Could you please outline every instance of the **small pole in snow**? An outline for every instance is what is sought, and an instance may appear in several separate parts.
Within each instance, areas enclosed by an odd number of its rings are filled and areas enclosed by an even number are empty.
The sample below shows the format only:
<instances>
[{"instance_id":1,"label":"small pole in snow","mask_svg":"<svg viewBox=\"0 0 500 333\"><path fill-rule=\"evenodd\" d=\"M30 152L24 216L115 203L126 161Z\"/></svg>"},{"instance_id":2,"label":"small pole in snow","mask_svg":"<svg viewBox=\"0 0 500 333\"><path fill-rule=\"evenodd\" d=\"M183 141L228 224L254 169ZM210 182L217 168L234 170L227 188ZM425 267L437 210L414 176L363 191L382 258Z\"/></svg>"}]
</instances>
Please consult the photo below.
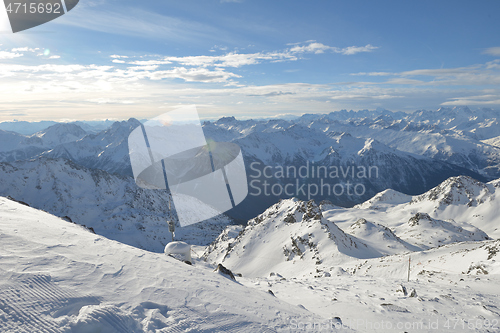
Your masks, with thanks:
<instances>
[{"instance_id":1,"label":"small pole in snow","mask_svg":"<svg viewBox=\"0 0 500 333\"><path fill-rule=\"evenodd\" d=\"M410 270L411 260L411 256L409 256L408 267L408 275L407 280L409 283L410 277Z\"/></svg>"},{"instance_id":2,"label":"small pole in snow","mask_svg":"<svg viewBox=\"0 0 500 333\"><path fill-rule=\"evenodd\" d=\"M172 220L170 220L167 222L169 226L169 231L171 232L172 236L172 243L174 240L175 226L175 222ZM169 208L170 218L171 216L171 200L169 197Z\"/></svg>"}]
</instances>

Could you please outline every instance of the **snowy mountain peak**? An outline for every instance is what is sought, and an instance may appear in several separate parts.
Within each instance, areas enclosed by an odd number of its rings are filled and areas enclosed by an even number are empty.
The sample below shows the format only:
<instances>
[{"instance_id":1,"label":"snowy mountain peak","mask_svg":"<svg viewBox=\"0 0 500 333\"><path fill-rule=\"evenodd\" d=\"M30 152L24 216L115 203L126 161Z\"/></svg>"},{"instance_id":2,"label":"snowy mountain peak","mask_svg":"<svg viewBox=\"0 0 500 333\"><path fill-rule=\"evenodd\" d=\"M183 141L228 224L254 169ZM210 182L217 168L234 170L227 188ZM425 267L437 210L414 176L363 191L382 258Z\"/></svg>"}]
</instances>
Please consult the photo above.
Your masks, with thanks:
<instances>
[{"instance_id":1,"label":"snowy mountain peak","mask_svg":"<svg viewBox=\"0 0 500 333\"><path fill-rule=\"evenodd\" d=\"M456 177L451 177L432 189L421 195L415 197L411 203L415 203L426 200L436 202L438 208L444 206L456 204L466 204L470 206L480 204L484 201L485 197L491 194L488 188L485 184L467 176L458 176Z\"/></svg>"},{"instance_id":2,"label":"snowy mountain peak","mask_svg":"<svg viewBox=\"0 0 500 333\"><path fill-rule=\"evenodd\" d=\"M232 123L237 122L236 118L233 116L226 116L228 117L223 117L219 119L214 123L217 125Z\"/></svg>"},{"instance_id":3,"label":"snowy mountain peak","mask_svg":"<svg viewBox=\"0 0 500 333\"><path fill-rule=\"evenodd\" d=\"M468 106L456 106L454 107L453 107L452 111L457 113L462 112L460 113L472 114L472 112Z\"/></svg>"},{"instance_id":4,"label":"snowy mountain peak","mask_svg":"<svg viewBox=\"0 0 500 333\"><path fill-rule=\"evenodd\" d=\"M430 216L426 213L416 213L415 216L411 217L408 222L408 225L411 227L415 227L413 226L419 225L421 220L425 220L431 222L432 222L432 220Z\"/></svg>"},{"instance_id":5,"label":"snowy mountain peak","mask_svg":"<svg viewBox=\"0 0 500 333\"><path fill-rule=\"evenodd\" d=\"M401 193L392 189L387 189L383 191L376 194L375 196L361 204L355 206L355 208L364 209L381 209L385 207L389 207L394 205L411 202L412 196Z\"/></svg>"},{"instance_id":6,"label":"snowy mountain peak","mask_svg":"<svg viewBox=\"0 0 500 333\"><path fill-rule=\"evenodd\" d=\"M333 204L331 201L327 200L322 200L319 204L321 211L325 211L335 209L339 209L342 207Z\"/></svg>"},{"instance_id":7,"label":"snowy mountain peak","mask_svg":"<svg viewBox=\"0 0 500 333\"><path fill-rule=\"evenodd\" d=\"M60 144L79 140L85 136L87 132L77 125L72 123L60 123L51 126L47 128L32 135L32 137L36 137L42 139L43 145L47 147L53 147L56 145Z\"/></svg>"},{"instance_id":8,"label":"snowy mountain peak","mask_svg":"<svg viewBox=\"0 0 500 333\"><path fill-rule=\"evenodd\" d=\"M102 132L104 132L111 133L115 135L124 133L127 134L127 139L128 137L129 132L130 132L137 127L141 125L140 121L134 118L131 118L126 121L118 121L114 123L113 124L110 128Z\"/></svg>"},{"instance_id":9,"label":"snowy mountain peak","mask_svg":"<svg viewBox=\"0 0 500 333\"><path fill-rule=\"evenodd\" d=\"M356 153L360 156L362 156L368 153L375 153L375 154L384 152L385 153L391 153L395 154L397 153L394 149L390 148L385 145L374 139L368 138L370 139L366 139L364 143L364 147Z\"/></svg>"},{"instance_id":10,"label":"snowy mountain peak","mask_svg":"<svg viewBox=\"0 0 500 333\"><path fill-rule=\"evenodd\" d=\"M221 263L232 271L252 276L267 275L271 272L279 272L286 276L298 276L318 273L319 271L330 270L333 265L356 258L369 258L382 255L355 237L345 233L334 224L323 218L321 208L313 201L301 201L295 198L280 201L253 220L233 238L236 230L227 230L213 243L208 247L204 255L207 260L215 264Z\"/></svg>"},{"instance_id":11,"label":"snowy mountain peak","mask_svg":"<svg viewBox=\"0 0 500 333\"><path fill-rule=\"evenodd\" d=\"M382 254L392 254L418 250L418 248L412 246L395 235L392 230L380 224L368 221L364 218L360 218L346 229L346 233L347 233L360 239L365 243L377 248Z\"/></svg>"},{"instance_id":12,"label":"snowy mountain peak","mask_svg":"<svg viewBox=\"0 0 500 333\"><path fill-rule=\"evenodd\" d=\"M285 223L308 222L315 220L321 220L322 214L320 207L312 200L305 202L293 197L292 199L281 200L276 204L272 206L259 216L249 221L247 225L256 225L267 219L281 217L281 220Z\"/></svg>"}]
</instances>

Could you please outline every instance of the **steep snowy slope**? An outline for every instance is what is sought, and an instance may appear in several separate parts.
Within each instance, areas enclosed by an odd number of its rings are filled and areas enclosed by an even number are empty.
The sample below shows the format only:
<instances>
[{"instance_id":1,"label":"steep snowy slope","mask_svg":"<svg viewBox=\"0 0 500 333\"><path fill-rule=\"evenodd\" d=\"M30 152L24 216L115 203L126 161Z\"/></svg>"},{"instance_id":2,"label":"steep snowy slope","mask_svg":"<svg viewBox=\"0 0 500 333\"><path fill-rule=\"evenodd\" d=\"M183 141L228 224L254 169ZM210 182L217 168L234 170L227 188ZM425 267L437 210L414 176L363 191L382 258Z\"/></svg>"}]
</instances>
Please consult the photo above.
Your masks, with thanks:
<instances>
[{"instance_id":1,"label":"steep snowy slope","mask_svg":"<svg viewBox=\"0 0 500 333\"><path fill-rule=\"evenodd\" d=\"M410 243L413 239L410 238L409 242L404 241L388 228L380 224L369 222L362 218L361 218L350 226L346 231L347 234L352 235L360 239L367 244L377 249L380 253L385 255L392 254L403 253L409 251L417 251L422 249Z\"/></svg>"},{"instance_id":2,"label":"steep snowy slope","mask_svg":"<svg viewBox=\"0 0 500 333\"><path fill-rule=\"evenodd\" d=\"M256 291L213 272L211 268L196 263L190 266L165 255L140 250L93 234L81 227L62 220L46 213L0 197L0 236L2 248L0 259L0 332L13 332L131 333L186 332L270 332L289 330L291 321L316 321L320 318L301 308L284 302L266 292Z\"/></svg>"},{"instance_id":3,"label":"steep snowy slope","mask_svg":"<svg viewBox=\"0 0 500 333\"><path fill-rule=\"evenodd\" d=\"M481 140L482 142L490 145L493 146L500 148L500 136L499 136L488 139L482 140Z\"/></svg>"},{"instance_id":4,"label":"steep snowy slope","mask_svg":"<svg viewBox=\"0 0 500 333\"><path fill-rule=\"evenodd\" d=\"M51 126L30 136L26 136L15 132L11 132L0 130L0 137L2 144L0 147L0 152L7 152L17 150L24 150L33 147L48 149L60 144L76 141L84 137L87 133L82 128L77 125L69 123L59 123Z\"/></svg>"},{"instance_id":5,"label":"steep snowy slope","mask_svg":"<svg viewBox=\"0 0 500 333\"><path fill-rule=\"evenodd\" d=\"M33 207L39 208L61 217L68 216L73 222L91 227L99 234L134 246L161 253L166 243L172 239L166 221L170 219L168 208L169 195L164 191L142 189L136 186L133 178L111 175L103 171L84 168L66 160L42 159L10 163L0 163L0 195L9 196L27 203ZM213 219L183 228L179 226L176 231L177 238L194 244L205 245L211 243L232 220L222 215Z\"/></svg>"},{"instance_id":6,"label":"steep snowy slope","mask_svg":"<svg viewBox=\"0 0 500 333\"><path fill-rule=\"evenodd\" d=\"M11 162L31 159L41 154L48 149L40 146L27 146L25 147L16 149L4 152L0 152L0 162Z\"/></svg>"},{"instance_id":7,"label":"steep snowy slope","mask_svg":"<svg viewBox=\"0 0 500 333\"><path fill-rule=\"evenodd\" d=\"M454 164L478 172L487 177L497 177L500 173L500 148L494 147L458 133L436 133L425 131L413 132L382 130L368 132L369 137L375 138L386 144L399 150L420 155ZM360 134L365 131L358 129L355 134Z\"/></svg>"},{"instance_id":8,"label":"steep snowy slope","mask_svg":"<svg viewBox=\"0 0 500 333\"><path fill-rule=\"evenodd\" d=\"M455 129L464 133L469 136L480 140L495 137L500 135L500 128L499 124L500 116L500 111L486 108L472 110L465 106L458 106L451 108L443 107L435 111L428 111L416 112L407 116L406 119L413 122L435 124L444 129Z\"/></svg>"},{"instance_id":9,"label":"steep snowy slope","mask_svg":"<svg viewBox=\"0 0 500 333\"><path fill-rule=\"evenodd\" d=\"M284 276L290 277L307 276L319 273L331 266L358 258L369 258L382 256L377 250L363 243L355 237L347 235L334 224L325 220L319 207L313 201L305 202L294 198L279 202L254 219L248 222L248 226L243 229L235 236L239 229L231 228L220 235L217 240L208 247L204 255L205 259L213 263L222 263L235 272L240 273L244 276L265 276L272 272L278 272Z\"/></svg>"},{"instance_id":10,"label":"steep snowy slope","mask_svg":"<svg viewBox=\"0 0 500 333\"><path fill-rule=\"evenodd\" d=\"M455 223L433 219L426 214L418 214L396 229L396 233L381 225L361 219L347 228L343 234L338 228L333 233L334 237L323 243L319 241L322 230L316 227L320 220L317 207L311 202L307 203L291 199L278 203L256 219L251 221L247 227L231 226L206 250L204 257L211 262L221 262L242 274L239 281L247 286L270 292L278 298L322 316L321 330L333 331L332 327L356 329L365 332L442 332L450 330L454 332L496 332L499 328L500 303L498 298L500 277L500 245L498 240L461 241L473 239L484 239L484 232L461 229ZM348 233L357 236L350 239L359 246L359 240L380 252L377 257L362 259L339 255L340 246L336 246L338 240L344 240ZM348 210L375 214L388 220L393 216L380 209L353 208ZM342 208L334 207L327 213L342 214ZM292 251L288 251L286 237L291 237ZM346 253L353 255L356 247L347 248ZM277 255L282 244L284 257ZM308 235L294 240L293 235ZM440 246L424 251L420 250L431 246ZM393 193L384 197L391 199L395 197ZM399 231L406 239L396 236ZM288 254L293 262L285 261ZM421 246L410 245L409 240ZM386 247L385 253L381 251L381 247ZM337 316L332 321L332 313Z\"/></svg>"},{"instance_id":11,"label":"steep snowy slope","mask_svg":"<svg viewBox=\"0 0 500 333\"><path fill-rule=\"evenodd\" d=\"M422 249L427 249L437 247L446 244L468 241L480 241L489 239L486 233L476 228L471 228L472 230L466 230L452 221L448 222L431 218L427 213L418 213L409 219L408 223L399 226L394 228L394 232L402 239Z\"/></svg>"}]
</instances>

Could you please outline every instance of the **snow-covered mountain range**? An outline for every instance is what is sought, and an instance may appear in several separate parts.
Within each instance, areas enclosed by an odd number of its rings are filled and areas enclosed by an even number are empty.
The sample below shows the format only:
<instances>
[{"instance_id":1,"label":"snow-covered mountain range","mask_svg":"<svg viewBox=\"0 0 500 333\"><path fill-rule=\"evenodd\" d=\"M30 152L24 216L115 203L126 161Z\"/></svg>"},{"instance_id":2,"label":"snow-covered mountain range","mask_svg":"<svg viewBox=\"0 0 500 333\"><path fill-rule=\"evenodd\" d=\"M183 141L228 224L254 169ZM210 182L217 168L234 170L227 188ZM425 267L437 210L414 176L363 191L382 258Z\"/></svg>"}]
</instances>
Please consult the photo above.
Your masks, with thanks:
<instances>
[{"instance_id":1,"label":"snow-covered mountain range","mask_svg":"<svg viewBox=\"0 0 500 333\"><path fill-rule=\"evenodd\" d=\"M380 252L356 238L345 233L333 223L323 218L321 210L313 201L305 202L294 198L282 201L274 205L257 217L249 221L247 225L233 239L235 226L221 234L215 242L210 245L205 253L205 258L212 262L221 262L233 270L246 276L266 276L273 271L294 271L300 276L314 272L319 272L321 267L333 266L353 257L360 258L370 258L382 256Z\"/></svg>"},{"instance_id":2,"label":"snow-covered mountain range","mask_svg":"<svg viewBox=\"0 0 500 333\"><path fill-rule=\"evenodd\" d=\"M379 193L371 199L352 208L335 207L324 203L319 206L313 201L305 202L295 198L284 200L274 205L257 217L249 221L247 226L232 226L225 230L207 249L203 257L210 262L221 262L236 271L248 276L265 276L271 272L278 271L290 276L326 273L332 267L357 259L364 259L426 250L449 244L464 242L480 242L500 237L500 216L498 212L500 201L497 191L499 180L485 184L464 176L451 178L424 194L413 197L389 190Z\"/></svg>"},{"instance_id":3,"label":"snow-covered mountain range","mask_svg":"<svg viewBox=\"0 0 500 333\"><path fill-rule=\"evenodd\" d=\"M411 113L391 112L386 110L368 111L359 113L343 111L339 112L333 112L327 115L305 115L294 122L325 131L342 131L350 133L356 137L371 138L375 139L399 150L433 158L454 164L482 174L490 180L500 177L500 169L499 148L485 141L500 136L500 111L490 109L478 109L473 111L466 107L455 107L451 108L441 108L435 111L418 111Z\"/></svg>"},{"instance_id":4,"label":"snow-covered mountain range","mask_svg":"<svg viewBox=\"0 0 500 333\"><path fill-rule=\"evenodd\" d=\"M404 328L408 331L445 331L453 326L453 331L493 332L499 328L490 324L500 315L500 304L497 297L500 274L499 256L500 251L498 201L498 180L485 184L464 176L451 178L422 195L410 196L391 190L383 191L367 201L352 208L342 208L323 201L319 206L312 201L307 202L296 199L283 200L249 222L248 226L230 226L205 250L203 258L211 264L221 263L243 276L238 279L245 285L264 291L268 290L279 298L327 318L333 314L346 326L363 332L382 331L387 332L397 328ZM388 326L382 328L382 319Z\"/></svg>"},{"instance_id":5,"label":"snow-covered mountain range","mask_svg":"<svg viewBox=\"0 0 500 333\"><path fill-rule=\"evenodd\" d=\"M316 195L315 200L327 199L338 205L349 206L363 202L379 192L388 188L412 195L422 193L452 176L467 175L482 181L487 181L500 177L500 148L487 142L500 135L497 111L485 109L471 111L467 107L449 109L443 108L436 111L420 111L410 114L385 110L350 112L340 111L324 115L307 114L292 120L238 120L233 117L225 117L213 122L204 122L203 129L208 140L236 142L242 149L249 177L259 178L254 193L262 189L262 177L258 177L266 166L299 168L305 165L333 167L344 169L359 167L377 167L377 175L356 180L349 171L342 177L323 179L330 184L352 182L363 184L364 191L362 195ZM82 129L83 123L56 124L44 130L28 136L10 132L1 132L0 161L9 162L40 157L64 158L91 169L98 169L117 174L131 176L132 172L128 155L127 139L130 132L140 124L136 119L116 123L103 131L96 133ZM245 202L228 214L244 219L254 217L279 200L290 196L272 194L268 196L249 196ZM273 176L268 183L285 185L296 181L295 177L282 178ZM307 182L320 185L321 178L308 177ZM297 190L296 196L303 200L311 198Z\"/></svg>"}]
</instances>

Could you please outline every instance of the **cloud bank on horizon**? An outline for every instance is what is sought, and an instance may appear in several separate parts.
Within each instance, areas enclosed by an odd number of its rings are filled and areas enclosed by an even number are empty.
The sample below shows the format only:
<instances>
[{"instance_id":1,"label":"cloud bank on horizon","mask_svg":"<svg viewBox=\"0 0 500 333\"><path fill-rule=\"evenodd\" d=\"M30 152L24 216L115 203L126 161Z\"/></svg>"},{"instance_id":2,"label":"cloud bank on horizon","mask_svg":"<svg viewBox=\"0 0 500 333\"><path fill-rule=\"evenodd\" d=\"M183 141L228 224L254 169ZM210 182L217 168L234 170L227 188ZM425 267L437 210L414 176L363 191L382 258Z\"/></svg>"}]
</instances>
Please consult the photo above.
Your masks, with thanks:
<instances>
[{"instance_id":1,"label":"cloud bank on horizon","mask_svg":"<svg viewBox=\"0 0 500 333\"><path fill-rule=\"evenodd\" d=\"M443 106L463 105L498 108L500 104L500 47L494 33L500 30L500 22L491 15L500 5L496 0L473 4L463 1L434 3L378 5L304 3L300 1L267 3L259 1L198 1L197 6L181 3L137 3L133 1L98 0L80 3L71 13L53 22L14 35L5 30L6 14L3 7L0 11L0 121L55 119L149 118L181 104L196 104L205 118L233 115L244 117L268 117L285 113L293 114L330 112L341 109L373 109L378 107L406 111Z\"/></svg>"}]
</instances>

